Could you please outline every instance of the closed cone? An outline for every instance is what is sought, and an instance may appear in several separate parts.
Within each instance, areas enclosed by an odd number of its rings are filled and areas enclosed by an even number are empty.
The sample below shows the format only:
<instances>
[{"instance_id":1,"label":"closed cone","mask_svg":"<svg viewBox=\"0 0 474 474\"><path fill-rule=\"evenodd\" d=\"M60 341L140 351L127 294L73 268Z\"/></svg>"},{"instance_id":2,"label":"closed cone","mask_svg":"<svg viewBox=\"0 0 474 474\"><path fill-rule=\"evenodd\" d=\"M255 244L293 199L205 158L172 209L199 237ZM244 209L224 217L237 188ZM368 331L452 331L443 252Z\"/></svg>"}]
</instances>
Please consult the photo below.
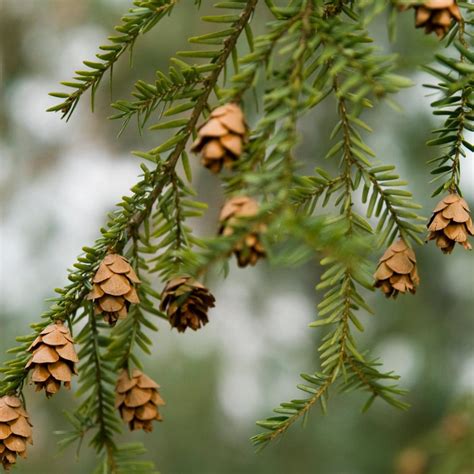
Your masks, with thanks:
<instances>
[{"instance_id":1,"label":"closed cone","mask_svg":"<svg viewBox=\"0 0 474 474\"><path fill-rule=\"evenodd\" d=\"M209 308L214 307L215 300L213 296L206 287L188 276L182 276L168 281L161 295L161 303L160 307L162 311L166 311L170 324L180 332L184 332L189 327L194 330L199 329L209 321L207 315Z\"/></svg>"},{"instance_id":2,"label":"closed cone","mask_svg":"<svg viewBox=\"0 0 474 474\"><path fill-rule=\"evenodd\" d=\"M246 196L239 196L229 199L224 205L220 214L220 225L219 234L226 236L231 236L234 232L234 227L238 222L242 218L255 216L258 212L259 208L258 203L253 199ZM261 241L260 236L266 229L263 224L257 224L256 228L243 237L234 247L233 251L236 256L239 267L244 267L248 265L255 265L259 259L265 257L266 253Z\"/></svg>"},{"instance_id":3,"label":"closed cone","mask_svg":"<svg viewBox=\"0 0 474 474\"><path fill-rule=\"evenodd\" d=\"M153 429L152 421L163 421L159 411L159 406L165 405L165 403L158 393L159 386L154 381L137 369L134 369L130 377L128 370L124 369L121 373L117 381L116 388L116 400L115 405L119 412L124 422L128 423L130 430L135 430L142 429L147 432L151 432Z\"/></svg>"},{"instance_id":4,"label":"closed cone","mask_svg":"<svg viewBox=\"0 0 474 474\"><path fill-rule=\"evenodd\" d=\"M33 444L32 439L32 426L29 420L29 416L24 409L21 401L18 397L11 395L7 395L0 398L0 458L4 469L9 470L16 461L18 455L26 459L27 455L26 450L28 444Z\"/></svg>"},{"instance_id":5,"label":"closed cone","mask_svg":"<svg viewBox=\"0 0 474 474\"><path fill-rule=\"evenodd\" d=\"M87 298L95 302L95 310L96 314L102 314L105 320L112 326L116 325L117 320L126 318L130 304L138 304L140 301L135 287L140 281L135 272L127 260L119 254L109 253L101 263L92 281L93 287Z\"/></svg>"},{"instance_id":6,"label":"closed cone","mask_svg":"<svg viewBox=\"0 0 474 474\"><path fill-rule=\"evenodd\" d=\"M74 347L74 341L70 334L69 330L64 326L62 322L57 322L46 327L29 347L27 350L33 354L25 368L31 370L32 374L31 378L35 385L36 391L44 390L48 398L59 391L62 382L67 389L70 389L72 375L77 373L75 366L78 360Z\"/></svg>"},{"instance_id":7,"label":"closed cone","mask_svg":"<svg viewBox=\"0 0 474 474\"><path fill-rule=\"evenodd\" d=\"M420 5L414 6L415 10L415 24L417 28L424 28L427 34L434 32L439 38L443 38L449 31L453 20L459 22L462 18L460 10L455 0L428 0Z\"/></svg>"},{"instance_id":8,"label":"closed cone","mask_svg":"<svg viewBox=\"0 0 474 474\"><path fill-rule=\"evenodd\" d=\"M245 120L243 112L237 104L233 103L229 103L222 106L218 107L212 111L208 120L199 128L196 141L192 144L192 151L201 153L202 163L205 167L216 173L220 172L223 166L231 168L235 162L239 158L243 151L244 146L247 140L247 133L248 129Z\"/></svg>"},{"instance_id":9,"label":"closed cone","mask_svg":"<svg viewBox=\"0 0 474 474\"><path fill-rule=\"evenodd\" d=\"M385 296L395 298L400 292L405 293L409 292L414 294L419 283L419 278L416 265L416 257L414 252L406 243L403 239L400 239L389 247L379 261L375 276L375 286L381 289Z\"/></svg>"},{"instance_id":10,"label":"closed cone","mask_svg":"<svg viewBox=\"0 0 474 474\"><path fill-rule=\"evenodd\" d=\"M433 214L428 224L428 229L430 232L428 236L428 240L435 240L438 247L444 254L450 254L453 250L456 243L458 243L468 250L473 249L468 240L469 236L474 236L474 228L469 208L465 200L456 194L450 194L441 200L434 209Z\"/></svg>"}]
</instances>

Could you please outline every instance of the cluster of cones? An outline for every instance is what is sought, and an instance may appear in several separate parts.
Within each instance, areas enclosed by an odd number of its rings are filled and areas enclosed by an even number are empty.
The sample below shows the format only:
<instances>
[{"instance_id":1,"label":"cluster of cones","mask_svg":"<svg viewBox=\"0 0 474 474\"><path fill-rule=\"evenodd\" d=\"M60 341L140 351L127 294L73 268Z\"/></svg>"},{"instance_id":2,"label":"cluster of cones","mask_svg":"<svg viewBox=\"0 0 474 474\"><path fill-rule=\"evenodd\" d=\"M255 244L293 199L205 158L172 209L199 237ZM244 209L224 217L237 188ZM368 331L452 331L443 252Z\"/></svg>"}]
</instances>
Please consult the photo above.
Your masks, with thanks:
<instances>
[{"instance_id":1,"label":"cluster of cones","mask_svg":"<svg viewBox=\"0 0 474 474\"><path fill-rule=\"evenodd\" d=\"M244 115L237 104L230 103L213 109L208 119L198 130L192 150L201 153L203 165L217 174L223 167L232 168L241 155L248 140L248 129ZM32 371L32 379L37 391L44 390L48 398L57 392L62 384L69 389L73 373L77 374L75 365L78 361L71 335L63 323L58 321L42 330L28 350L33 354L25 368ZM128 315L130 305L141 303L135 286L141 282L127 259L117 253L109 253L100 264L92 280L92 288L86 299L93 301L96 313L112 326ZM162 421L158 408L165 404L158 391L159 387L153 380L137 369L131 371L124 369L116 382L116 407L131 430L153 431L152 421ZM189 276L179 276L168 281L162 293L160 309L166 313L171 326L183 333L188 327L195 331L208 323L208 310L214 306L216 300L206 287ZM467 249L472 249L467 237L474 235L474 228L467 203L458 194L449 194L437 205L429 222L429 240L435 240L438 247L445 253L451 253L457 242ZM375 276L375 285L388 297L395 297L400 293L415 293L419 282L415 253L401 237L387 249L379 261ZM31 425L19 399L14 396L0 397L0 456L3 466L7 469L15 463L17 455L26 457L26 444L31 441ZM449 31L452 21L462 21L459 8L454 0L431 0L415 4L417 27L424 27L427 33L434 31L441 38ZM228 200L222 208L219 218L219 235L231 237L237 234L240 226L259 214L258 202L247 196L237 196ZM260 238L266 230L265 225L259 222L247 229L234 245L232 250L240 267L254 264L266 254Z\"/></svg>"},{"instance_id":2,"label":"cluster of cones","mask_svg":"<svg viewBox=\"0 0 474 474\"><path fill-rule=\"evenodd\" d=\"M468 240L470 236L474 236L474 228L468 204L462 197L455 193L451 193L445 197L437 204L427 225L429 232L427 240L435 240L437 246L444 254L451 254L457 242L469 251L473 248ZM416 265L416 257L414 252L402 238L389 247L379 261L375 275L375 286L381 289L387 297L395 297L400 293L415 293L419 282L419 278Z\"/></svg>"},{"instance_id":3,"label":"cluster of cones","mask_svg":"<svg viewBox=\"0 0 474 474\"><path fill-rule=\"evenodd\" d=\"M443 38L449 31L453 22L453 21L458 22L462 20L461 12L457 4L456 0L427 0L412 5L408 4L398 6L402 11L412 7L415 9L415 24L416 28L424 28L427 34L434 32L439 38Z\"/></svg>"},{"instance_id":4,"label":"cluster of cones","mask_svg":"<svg viewBox=\"0 0 474 474\"><path fill-rule=\"evenodd\" d=\"M48 398L58 392L62 384L69 389L71 383L72 375L77 373L75 366L78 359L74 346L74 341L69 331L60 320L43 329L29 347L28 350L32 355L25 366L25 370L32 370L32 378L36 391L44 390ZM15 463L18 455L26 459L27 442L32 444L32 425L20 399L14 395L7 395L0 398L0 458L3 466L7 471Z\"/></svg>"},{"instance_id":5,"label":"cluster of cones","mask_svg":"<svg viewBox=\"0 0 474 474\"><path fill-rule=\"evenodd\" d=\"M7 395L0 398L0 460L5 470L9 470L16 461L18 455L26 459L27 455L26 451L28 443L33 445L32 438L32 426L29 420L29 416L25 410L21 401L18 397L11 395Z\"/></svg>"},{"instance_id":6,"label":"cluster of cones","mask_svg":"<svg viewBox=\"0 0 474 474\"><path fill-rule=\"evenodd\" d=\"M57 393L62 385L66 388L70 389L72 374L77 374L76 365L78 359L74 346L74 341L67 327L59 320L43 329L27 350L32 354L25 367L31 374L31 378L37 392L43 390L48 398ZM126 317L130 304L140 303L135 287L140 281L128 261L118 254L110 253L104 258L93 278L93 287L87 298L94 302L96 314L102 314L107 322L113 326L117 320ZM137 370L133 370L130 380L126 371L122 372L117 383L117 406L122 417L133 430L140 429L151 432L153 419L161 420L157 407L164 404L157 391L159 385ZM31 424L20 400L16 396L11 395L0 398L0 458L4 468L8 470L16 461L17 455L26 457L26 444L31 442Z\"/></svg>"},{"instance_id":7,"label":"cluster of cones","mask_svg":"<svg viewBox=\"0 0 474 474\"><path fill-rule=\"evenodd\" d=\"M193 145L192 150L201 154L202 165L216 173L220 172L223 167L232 168L241 155L248 140L248 129L243 112L236 103L228 103L213 110L205 123L198 129L197 138ZM230 199L224 204L219 218L220 224L219 234L227 237L234 234L236 225L241 218L250 218L257 215L259 208L258 203L252 198L245 196L237 196ZM235 245L233 250L239 266L255 265L258 259L265 256L265 251L261 243L260 235L266 228L261 225L242 237Z\"/></svg>"}]
</instances>

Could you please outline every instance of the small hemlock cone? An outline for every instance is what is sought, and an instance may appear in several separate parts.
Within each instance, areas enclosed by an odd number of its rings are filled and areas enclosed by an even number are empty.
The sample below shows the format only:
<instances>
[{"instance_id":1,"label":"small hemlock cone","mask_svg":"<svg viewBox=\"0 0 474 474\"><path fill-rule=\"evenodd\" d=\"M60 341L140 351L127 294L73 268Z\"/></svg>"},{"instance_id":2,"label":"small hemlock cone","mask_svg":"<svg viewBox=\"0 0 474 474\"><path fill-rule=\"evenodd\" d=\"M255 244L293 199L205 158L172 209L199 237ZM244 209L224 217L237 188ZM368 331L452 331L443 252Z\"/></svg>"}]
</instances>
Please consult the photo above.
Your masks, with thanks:
<instances>
[{"instance_id":1,"label":"small hemlock cone","mask_svg":"<svg viewBox=\"0 0 474 474\"><path fill-rule=\"evenodd\" d=\"M120 255L111 253L104 258L99 267L93 279L93 287L87 298L94 301L96 314L103 314L104 319L110 326L114 326L118 319L125 319L127 315L130 304L138 304L140 301L134 285L140 282L135 272L127 260Z\"/></svg>"},{"instance_id":2,"label":"small hemlock cone","mask_svg":"<svg viewBox=\"0 0 474 474\"><path fill-rule=\"evenodd\" d=\"M132 376L130 379L128 370L124 369L118 379L116 386L116 398L115 405L118 409L124 422L128 423L131 431L141 429L150 433L153 429L152 421L154 420L163 421L159 412L158 407L166 404L158 393L159 386L150 378L137 369L132 370Z\"/></svg>"},{"instance_id":3,"label":"small hemlock cone","mask_svg":"<svg viewBox=\"0 0 474 474\"><path fill-rule=\"evenodd\" d=\"M451 26L452 20L459 21L462 19L460 10L455 0L429 0L418 6L415 6L415 26L418 28L424 28L427 35L428 34L434 31L439 38L443 38L449 31Z\"/></svg>"},{"instance_id":4,"label":"small hemlock cone","mask_svg":"<svg viewBox=\"0 0 474 474\"><path fill-rule=\"evenodd\" d=\"M25 368L32 370L32 381L36 384L35 391L45 390L45 393L48 398L59 391L62 381L65 388L70 389L70 385L72 374L77 374L75 363L79 361L74 348L74 341L69 331L61 322L57 322L46 327L29 347L28 351L34 353Z\"/></svg>"},{"instance_id":5,"label":"small hemlock cone","mask_svg":"<svg viewBox=\"0 0 474 474\"><path fill-rule=\"evenodd\" d=\"M203 165L215 173L219 173L224 165L230 169L243 152L243 147L247 140L247 127L243 112L237 104L233 103L229 103L222 106L218 107L212 111L209 118L198 130L198 136L192 147L192 151L201 153Z\"/></svg>"},{"instance_id":6,"label":"small hemlock cone","mask_svg":"<svg viewBox=\"0 0 474 474\"><path fill-rule=\"evenodd\" d=\"M190 277L184 276L169 280L166 285L162 293L160 309L166 312L170 323L172 327L177 328L178 332L183 332L189 327L194 330L199 329L209 322L207 314L209 308L214 307L215 299L208 289L204 286Z\"/></svg>"},{"instance_id":7,"label":"small hemlock cone","mask_svg":"<svg viewBox=\"0 0 474 474\"><path fill-rule=\"evenodd\" d=\"M409 292L414 294L419 283L419 278L416 265L416 257L414 251L408 246L404 240L400 239L389 247L379 261L375 276L375 286L380 288L386 297L396 297L399 292L404 293Z\"/></svg>"},{"instance_id":8,"label":"small hemlock cone","mask_svg":"<svg viewBox=\"0 0 474 474\"><path fill-rule=\"evenodd\" d=\"M259 208L258 204L254 199L244 196L230 198L224 205L221 211L219 219L221 225L218 233L224 236L231 236L234 232L233 226L238 223L239 218L252 217L258 213ZM258 228L244 236L241 241L236 244L233 251L236 256L239 267L244 267L248 265L255 265L259 258L265 257L266 253L260 239L260 234L265 231L265 226L258 223Z\"/></svg>"},{"instance_id":9,"label":"small hemlock cone","mask_svg":"<svg viewBox=\"0 0 474 474\"><path fill-rule=\"evenodd\" d=\"M16 463L17 454L26 459L27 453L26 454L27 443L32 444L32 432L31 425L27 412L25 411L19 398L12 395L8 395L0 398L0 459L4 469L9 470L12 465Z\"/></svg>"},{"instance_id":10,"label":"small hemlock cone","mask_svg":"<svg viewBox=\"0 0 474 474\"><path fill-rule=\"evenodd\" d=\"M470 210L465 200L456 194L450 194L441 200L434 209L433 214L428 224L428 229L430 232L428 236L428 240L435 240L437 246L441 249L443 253L448 254L452 252L457 241L461 246L470 251L472 247L467 238L474 235L474 226L470 214Z\"/></svg>"}]
</instances>

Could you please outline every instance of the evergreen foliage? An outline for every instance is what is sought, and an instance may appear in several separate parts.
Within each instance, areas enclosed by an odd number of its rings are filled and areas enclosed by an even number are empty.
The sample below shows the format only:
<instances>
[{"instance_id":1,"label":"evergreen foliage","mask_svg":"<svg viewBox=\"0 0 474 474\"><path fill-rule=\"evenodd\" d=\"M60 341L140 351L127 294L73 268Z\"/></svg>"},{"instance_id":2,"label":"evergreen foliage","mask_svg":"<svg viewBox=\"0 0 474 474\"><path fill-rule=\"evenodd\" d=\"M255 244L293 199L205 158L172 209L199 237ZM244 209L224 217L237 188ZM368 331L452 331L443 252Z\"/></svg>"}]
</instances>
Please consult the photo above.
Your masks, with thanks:
<instances>
[{"instance_id":1,"label":"evergreen foliage","mask_svg":"<svg viewBox=\"0 0 474 474\"><path fill-rule=\"evenodd\" d=\"M433 167L431 172L434 176L433 182L441 182L435 190L433 196L437 195L444 191L456 192L462 194L460 187L461 158L466 156L468 152L474 152L474 148L466 136L467 132L474 132L474 56L471 48L473 40L472 26L474 25L474 5L462 3L466 13L464 22L453 29L448 41L454 45L455 51L451 54L435 54L436 64L432 66L427 65L423 68L441 82L426 86L440 93L441 97L432 102L433 114L437 116L445 117L443 125L432 132L436 137L428 141L428 145L441 147L442 154L429 162Z\"/></svg>"},{"instance_id":2,"label":"evergreen foliage","mask_svg":"<svg viewBox=\"0 0 474 474\"><path fill-rule=\"evenodd\" d=\"M292 0L285 2L266 0L257 11L258 0L241 0L216 3L216 14L201 19L214 27L210 33L188 39L197 48L176 53L167 72L156 71L154 83L137 80L132 91L133 100L115 100L113 119L122 120L124 128L135 118L140 131L152 120L151 130L165 131L167 138L151 150L132 152L143 161L139 180L111 213L98 241L84 250L68 274L70 284L60 289L39 323L32 325L33 334L16 338L20 344L9 351L15 356L4 364L0 395L22 392L27 376L28 346L51 321L66 321L79 347L78 407L67 415L73 429L62 434L61 447L90 436L89 441L101 456L96 473L155 472L151 464L136 458L144 452L140 445L118 445L115 440L122 427L114 406L114 387L119 369L142 368L142 353L151 354L149 331L158 331L153 317L168 319L159 308L160 293L153 287L154 273L163 286L171 278L188 275L200 280L218 261L226 274L233 248L257 226L267 230L261 235L269 259L273 264L295 265L318 258L324 271L316 289L321 291L317 318L310 326L324 332L313 374L301 374L302 382L297 387L305 397L282 403L271 417L257 423L264 430L251 440L262 447L287 431L290 426L318 405L326 413L331 392L365 391L368 396L364 411L378 398L395 407L405 410L404 390L397 386L398 375L380 370L381 362L358 344L356 334L364 329L363 316L374 313L367 302L367 292L373 290L374 259L399 237L410 246L421 244L425 221L394 166L381 161L365 141L371 131L369 110L382 100L394 105L391 96L412 83L396 73L396 57L380 54L366 29L374 15L408 2ZM260 200L259 213L239 221L232 234L201 238L194 235L187 219L201 217L207 205L196 200L186 146L217 103L250 102L253 94L261 113L232 172L223 177L225 196L248 195ZM446 41L454 46L448 53L436 55L437 65L424 67L441 82L429 86L442 94L433 104L434 114L445 117L445 122L428 144L442 146L442 155L433 160L433 173L442 183L433 194L447 191L460 193L459 184L461 157L474 150L465 133L473 130L474 56L470 48L473 6L459 1L465 19L452 27ZM132 50L138 37L154 27L175 8L185 8L178 0L136 0L106 45L100 46L96 61L83 61L89 69L76 72L73 82L61 83L74 91L51 93L62 101L50 109L68 119L88 89L93 103L101 80L126 50ZM91 302L86 299L99 264L110 250L127 257L141 280L138 305L132 305L127 318L112 330L95 315ZM298 159L298 120L325 100L333 101L338 117L331 134L333 145L328 151L315 150L315 172L301 175ZM257 13L271 17L263 34L254 37L250 20ZM325 169L324 160L334 161L335 175ZM263 98L255 91L263 82Z\"/></svg>"}]
</instances>

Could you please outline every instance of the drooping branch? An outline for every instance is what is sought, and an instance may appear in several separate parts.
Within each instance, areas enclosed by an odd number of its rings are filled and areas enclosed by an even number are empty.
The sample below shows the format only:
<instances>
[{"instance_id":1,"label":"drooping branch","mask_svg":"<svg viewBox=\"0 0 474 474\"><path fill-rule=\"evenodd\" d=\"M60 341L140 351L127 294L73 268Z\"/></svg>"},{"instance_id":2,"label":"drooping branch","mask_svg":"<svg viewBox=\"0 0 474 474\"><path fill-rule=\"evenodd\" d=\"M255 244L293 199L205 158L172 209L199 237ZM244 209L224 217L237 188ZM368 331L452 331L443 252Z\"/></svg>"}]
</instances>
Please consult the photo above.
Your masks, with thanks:
<instances>
[{"instance_id":1,"label":"drooping branch","mask_svg":"<svg viewBox=\"0 0 474 474\"><path fill-rule=\"evenodd\" d=\"M449 57L443 54L436 54L437 67L425 66L425 70L441 81L436 85L426 86L441 92L442 97L431 103L435 115L446 116L443 126L432 132L438 136L428 141L428 145L441 147L442 155L428 161L435 166L431 172L434 176L433 181L443 181L435 190L432 196L445 192L462 194L460 188L461 158L467 155L467 151L474 152L474 148L467 137L465 132L474 129L473 111L474 107L474 56L467 43L465 25L474 25L473 14L471 10L466 9L466 18L460 22L458 29L457 40L453 43L459 54L459 58Z\"/></svg>"},{"instance_id":2,"label":"drooping branch","mask_svg":"<svg viewBox=\"0 0 474 474\"><path fill-rule=\"evenodd\" d=\"M356 314L359 309L372 313L358 288L372 289L372 281L368 259L360 253L357 265L341 261L335 256L324 258L320 264L328 266L317 288L327 290L318 306L319 318L310 326L317 327L329 326L333 329L326 334L320 347L321 372L301 375L306 383L298 385L299 389L311 395L307 398L283 403L273 411L278 414L256 423L267 431L254 435L252 441L257 445L264 446L284 433L299 419L307 415L311 409L318 404L325 412L330 389L343 374L340 390L349 390L356 385L367 390L370 395L367 407L378 397L399 408L407 408L405 404L393 395L403 395L404 391L379 382L385 379L398 379L394 374L378 372L375 361L369 361L357 348L352 331L352 326L359 330L364 330ZM340 217L333 219L344 226L344 235L347 241L358 239L369 240L373 231L369 223L354 210L353 192L358 188L362 178L371 184L364 174L372 165L366 154L373 155L356 130L354 124L365 129L369 128L356 115L349 113L347 101L356 106L366 98L362 95L354 101L350 90L357 82L351 81L352 61L346 61L340 67L340 73L334 76L332 88L336 96L339 121L332 135L340 134L340 141L329 151L327 158L342 153L339 164L340 174L336 181L322 171L318 180L322 186L332 185L326 200L335 195L335 205L340 206ZM373 88L370 77L366 88L363 94L369 94ZM325 71L334 70L335 66L331 58Z\"/></svg>"},{"instance_id":3,"label":"drooping branch","mask_svg":"<svg viewBox=\"0 0 474 474\"><path fill-rule=\"evenodd\" d=\"M93 110L95 93L104 75L108 70L112 74L113 65L127 50L131 50L138 36L145 33L151 29L165 16L171 12L178 0L136 0L134 3L136 7L131 9L122 19L122 24L114 28L120 35L107 38L112 43L100 47L102 53L97 53L96 57L101 62L93 61L84 61L84 65L90 69L77 71L73 82L62 82L61 84L74 89L73 93L55 92L49 95L65 100L59 104L47 109L51 112L62 112L62 118L69 118L83 95L86 91L91 90L91 105Z\"/></svg>"},{"instance_id":4,"label":"drooping branch","mask_svg":"<svg viewBox=\"0 0 474 474\"><path fill-rule=\"evenodd\" d=\"M63 289L58 289L59 297L54 300L54 305L42 316L49 320L64 320L73 316L83 303L84 299L90 290L90 281L98 266L108 250L112 249L120 253L137 232L142 224L149 216L157 199L166 185L172 181L174 170L202 114L208 106L208 100L239 38L250 18L259 0L249 0L244 6L216 61L216 67L205 81L204 91L197 100L187 124L172 140L172 150L166 160L161 161L158 154L164 149L159 147L151 152L157 167L152 171L142 164L143 178L132 189L133 193L131 197L125 196L119 205L122 209L112 213L108 227L102 230L102 237L97 240L94 247L87 247L83 249L85 253L74 265L75 269L67 276L72 283ZM24 369L25 353L28 342L15 349L16 358L6 362L2 370L6 375L1 383L0 394L20 389L28 372ZM35 335L26 337L27 341L33 340ZM42 330L44 325L38 326L38 332Z\"/></svg>"},{"instance_id":5,"label":"drooping branch","mask_svg":"<svg viewBox=\"0 0 474 474\"><path fill-rule=\"evenodd\" d=\"M372 313L363 292L374 288L368 249L391 243L398 233L406 241L420 242L417 208L392 166L375 163L375 155L362 137L370 128L360 117L361 110L411 84L393 72L396 58L377 54L366 31L367 22L389 2L289 0L286 6L276 6L274 0L265 1L275 20L268 24L266 33L254 39L249 24L258 0L220 2L215 7L227 9L225 14L203 17L203 21L226 25L225 29L190 38L190 42L214 48L177 52L177 56L187 61L194 57L199 64L190 64L173 57L167 75L157 70L155 83L136 82L131 101L120 100L113 104L125 125L135 116L141 129L158 108L160 117L150 129L165 131L169 138L148 152L133 152L153 165L142 164L140 180L112 213L93 247L86 247L69 274L70 284L61 290L41 323L33 325L34 334L19 338L20 345L10 351L17 356L4 365L0 394L21 393L26 377L27 347L49 321L67 321L71 326L86 322L76 339L82 346L78 394L86 398L69 417L74 429L63 437L63 447L93 431L92 445L103 455L97 473L152 472L151 464L136 462L137 448L116 446L113 433L119 430L113 405L116 371L141 367L139 351L149 354L152 343L145 330L157 330L148 315L172 319L174 313L157 309L161 295L153 289L147 274L157 273L161 282L180 276L200 279L215 262L228 262L231 253L238 253L247 240L259 242L258 259L266 256L271 263L295 265L319 256L324 272L317 287L325 292L318 306L318 318L310 326L325 330L319 349L319 372L301 375L305 382L297 386L308 398L283 403L274 410L277 415L257 423L267 430L252 439L261 446L281 435L318 405L324 412L331 392L358 389L368 393L367 409L377 397L398 408L407 408L399 398L405 392L391 384L398 376L380 371L380 363L358 349L354 332L364 330L358 313ZM264 112L247 139L247 127L242 117L243 133L238 133L239 150L228 160L233 172L224 177L226 197L252 201L258 209L253 216L220 217L220 235L209 239L195 237L185 219L201 216L206 204L195 200L186 148L202 118L210 111L213 94L220 103L242 101L249 90L255 89L260 71L265 71ZM430 71L443 81L438 87L444 97L433 106L448 117L433 144L447 146L446 154L437 159L436 173L447 180L439 190L458 191L461 157L472 148L464 133L472 128L472 55L464 38L464 23L460 21L457 47L461 60L439 56L438 61L449 69ZM126 50L131 50L137 37L154 26L178 0L137 0L119 30L124 35L113 38L97 57L102 62L84 62L91 70L77 72L72 94L53 93L64 101L51 109L69 117L85 92L91 90L92 101L100 80ZM139 300L129 310L127 317L110 332L83 301L91 288L91 280L106 253L115 251L127 258L140 275ZM298 176L298 120L332 94L339 119L330 137L337 140L325 157L339 159L339 170L335 178L318 166L312 175ZM238 42L245 32L250 52L239 59ZM219 120L206 145L226 128L225 138L235 138ZM319 201L338 210L335 215L320 215ZM366 213L363 217L356 201L360 188ZM233 58L234 76L227 82L228 59ZM179 175L177 167L181 162L188 182ZM374 230L371 219L379 219ZM185 293L198 287L191 285Z\"/></svg>"}]
</instances>

